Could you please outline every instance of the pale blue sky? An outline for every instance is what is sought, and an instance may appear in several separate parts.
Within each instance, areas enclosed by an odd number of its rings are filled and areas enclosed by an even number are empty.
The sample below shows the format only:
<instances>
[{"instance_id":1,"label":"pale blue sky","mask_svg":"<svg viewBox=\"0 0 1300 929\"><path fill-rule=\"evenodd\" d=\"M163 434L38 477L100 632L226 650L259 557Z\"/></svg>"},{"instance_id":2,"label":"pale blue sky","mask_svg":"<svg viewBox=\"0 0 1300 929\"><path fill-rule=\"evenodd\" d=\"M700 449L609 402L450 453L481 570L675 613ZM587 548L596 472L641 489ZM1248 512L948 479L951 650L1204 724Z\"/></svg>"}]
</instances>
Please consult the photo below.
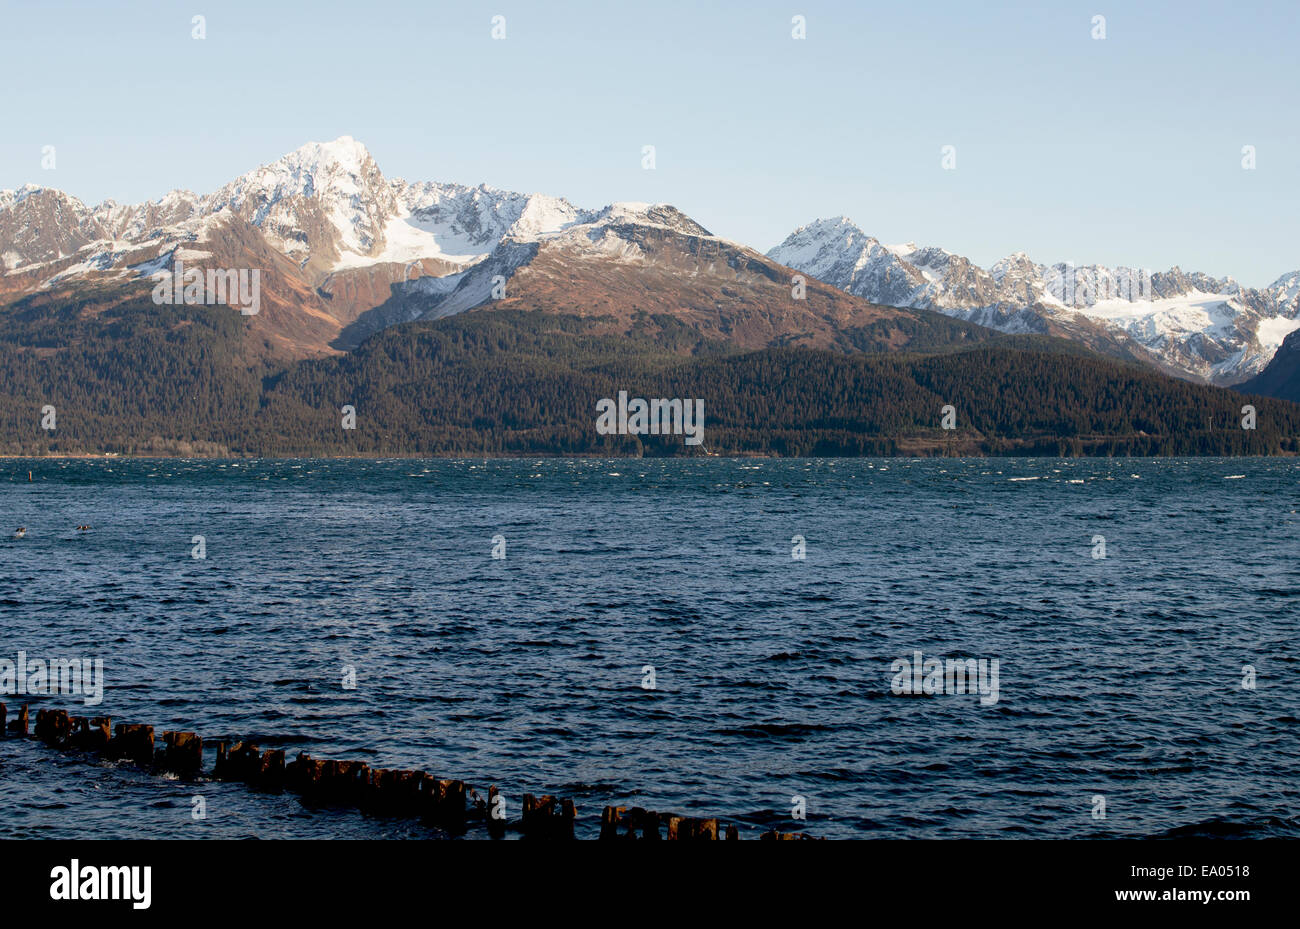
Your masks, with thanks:
<instances>
[{"instance_id":1,"label":"pale blue sky","mask_svg":"<svg viewBox=\"0 0 1300 929\"><path fill-rule=\"evenodd\" d=\"M4 1L0 5L0 79L5 103L0 146L0 188L35 183L64 189L89 202L157 198L176 186L205 192L310 140L352 135L367 145L386 175L551 193L591 208L616 200L668 201L720 234L766 250L800 224L841 212L884 241L943 245L984 265L1019 249L1037 260L1198 269L1258 286L1300 266L1296 216L1300 213L1300 73L1296 3L1029 2L986 5L966 2L518 2L133 2L128 4ZM191 39L191 16L206 15L207 39ZM56 145L57 169L41 170L43 145ZM656 145L656 171L641 169L641 148ZM790 38L794 14L806 16L807 40ZM504 14L508 38L493 41L490 20ZM945 144L957 147L956 171L940 167ZM1243 171L1241 148L1256 146L1257 169ZM1106 16L1106 40L1091 38L1093 15Z\"/></svg>"}]
</instances>

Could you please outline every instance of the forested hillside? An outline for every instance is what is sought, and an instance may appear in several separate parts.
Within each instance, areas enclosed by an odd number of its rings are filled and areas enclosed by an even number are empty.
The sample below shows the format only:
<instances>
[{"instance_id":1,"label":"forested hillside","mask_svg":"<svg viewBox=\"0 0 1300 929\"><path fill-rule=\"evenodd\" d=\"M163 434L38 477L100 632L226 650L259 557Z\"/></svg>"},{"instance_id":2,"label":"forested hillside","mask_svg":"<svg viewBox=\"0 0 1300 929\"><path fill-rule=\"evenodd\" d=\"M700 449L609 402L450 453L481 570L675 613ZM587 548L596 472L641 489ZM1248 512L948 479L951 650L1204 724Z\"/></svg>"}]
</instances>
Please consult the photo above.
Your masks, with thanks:
<instances>
[{"instance_id":1,"label":"forested hillside","mask_svg":"<svg viewBox=\"0 0 1300 929\"><path fill-rule=\"evenodd\" d=\"M740 353L666 317L646 318L645 334L603 335L597 318L507 310L479 311L386 329L349 354L270 369L244 341L250 336L240 317L220 308L121 303L86 319L77 306L28 300L0 310L0 446L5 454L92 453L211 455L475 455L730 454L802 455L981 454L1082 455L1290 454L1300 450L1300 405L1177 381L1140 366L1107 360L1047 338L992 336L987 342L944 352L870 353L780 347ZM601 436L595 431L596 401L622 391L633 397L700 398L705 402L704 444L686 447L680 437ZM1241 406L1250 401L1257 407L1257 430L1240 429ZM940 429L941 406L956 408L956 430ZM56 407L57 430L41 429L41 408ZM343 406L355 408L355 429L343 429Z\"/></svg>"}]
</instances>

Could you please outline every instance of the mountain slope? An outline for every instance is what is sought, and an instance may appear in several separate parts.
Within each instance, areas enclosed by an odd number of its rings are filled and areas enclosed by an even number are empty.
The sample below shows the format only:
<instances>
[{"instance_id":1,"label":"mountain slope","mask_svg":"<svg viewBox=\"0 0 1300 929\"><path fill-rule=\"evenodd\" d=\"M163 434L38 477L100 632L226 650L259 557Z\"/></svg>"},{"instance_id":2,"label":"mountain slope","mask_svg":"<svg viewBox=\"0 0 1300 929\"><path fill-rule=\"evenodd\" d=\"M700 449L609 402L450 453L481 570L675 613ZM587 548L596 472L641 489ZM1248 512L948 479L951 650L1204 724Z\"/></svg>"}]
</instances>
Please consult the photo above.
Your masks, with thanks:
<instances>
[{"instance_id":1,"label":"mountain slope","mask_svg":"<svg viewBox=\"0 0 1300 929\"><path fill-rule=\"evenodd\" d=\"M887 350L912 345L929 347L963 344L991 337L987 331L927 312L876 306L810 279L796 298L792 283L795 273L750 249L715 236L676 209L664 204L613 204L585 221L574 222L559 232L530 240L512 233L485 260L458 275L412 283L371 315L362 317L343 338L353 344L390 324L418 319L437 319L474 309L509 309L568 315L591 320L597 331L610 334L644 333L685 326L701 341L721 340L742 350L781 345Z\"/></svg>"},{"instance_id":2,"label":"mountain slope","mask_svg":"<svg viewBox=\"0 0 1300 929\"><path fill-rule=\"evenodd\" d=\"M1237 427L1240 393L1170 379L1138 365L1042 350L1037 337L995 337L994 342L941 353L851 353L796 347L737 351L720 340L699 344L693 329L603 333L598 318L504 310L469 313L387 329L349 354L301 361L279 370L239 366L249 331L215 307L119 305L107 313L120 339L85 338L93 325L76 307L33 300L0 311L0 452L14 454L81 451L184 455L466 455L609 454L916 455L961 454L1100 455L1295 453L1300 450L1300 405L1258 397L1260 429L1249 433ZM622 391L641 397L700 398L705 404L703 446L684 446L680 436L604 436L595 430L596 402ZM40 429L40 408L48 402L58 407L58 430ZM940 429L941 408L948 403L957 409L957 430ZM342 406L356 409L356 429L342 429ZM676 340L696 343L683 354Z\"/></svg>"},{"instance_id":3,"label":"mountain slope","mask_svg":"<svg viewBox=\"0 0 1300 929\"><path fill-rule=\"evenodd\" d=\"M1300 330L1287 337L1266 368L1256 376L1237 386L1243 393L1256 394L1300 402Z\"/></svg>"},{"instance_id":4,"label":"mountain slope","mask_svg":"<svg viewBox=\"0 0 1300 929\"><path fill-rule=\"evenodd\" d=\"M1181 377L1221 384L1238 383L1264 367L1287 333L1300 327L1300 272L1286 275L1264 290L1242 289L1236 282L1178 269L1149 274L1139 269L1036 264L1023 253L1012 254L986 270L940 247L888 246L867 235L843 216L802 226L767 255L875 303L931 309L1010 333L1040 332L1077 340L1107 354L1146 362Z\"/></svg>"},{"instance_id":5,"label":"mountain slope","mask_svg":"<svg viewBox=\"0 0 1300 929\"><path fill-rule=\"evenodd\" d=\"M386 179L364 146L345 136L331 143L310 143L207 194L176 191L153 203L125 206L109 202L92 209L58 192L27 190L0 199L10 251L0 290L10 300L38 292L66 292L85 283L114 303L152 286L152 275L185 266L192 269L255 268L261 272L268 308L244 322L263 354L289 360L347 351L388 326L483 308L515 308L602 318L606 331L626 333L659 317L668 328L687 326L700 342L723 337L740 349L790 344L847 349L890 349L963 344L989 337L983 330L923 310L876 306L813 280L796 295L792 271L741 245L714 236L683 213L665 204L616 203L599 210L583 210L559 198L479 187ZM56 235L48 230L51 223L68 226Z\"/></svg>"}]
</instances>

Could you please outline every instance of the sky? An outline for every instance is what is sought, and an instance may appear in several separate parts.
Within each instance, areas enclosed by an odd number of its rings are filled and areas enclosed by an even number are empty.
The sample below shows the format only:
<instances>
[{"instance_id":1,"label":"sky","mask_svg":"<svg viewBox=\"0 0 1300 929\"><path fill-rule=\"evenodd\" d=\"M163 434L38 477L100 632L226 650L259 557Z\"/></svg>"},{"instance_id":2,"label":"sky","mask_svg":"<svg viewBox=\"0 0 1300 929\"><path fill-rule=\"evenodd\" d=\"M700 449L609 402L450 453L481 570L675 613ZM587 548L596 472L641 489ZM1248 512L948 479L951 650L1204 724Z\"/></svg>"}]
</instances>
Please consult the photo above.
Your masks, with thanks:
<instances>
[{"instance_id":1,"label":"sky","mask_svg":"<svg viewBox=\"0 0 1300 929\"><path fill-rule=\"evenodd\" d=\"M814 218L844 215L884 242L943 246L985 266L1017 250L1037 261L1116 264L1160 270L1176 265L1260 287L1300 266L1296 216L1300 214L1300 63L1295 2L845 2L518 2L148 2L0 1L1 189L29 183L62 189L89 203L154 199L177 187L206 192L305 143L351 135L366 144L385 175L554 194L590 209L621 200L673 203L713 232L765 251ZM803 16L807 38L792 38L794 16ZM1254 169L1243 168L1243 146L1254 146ZM492 38L495 16L504 17L505 39ZM193 38L195 15L203 15L205 38ZM643 167L647 145L654 145L654 169ZM54 168L42 166L46 146L53 146Z\"/></svg>"}]
</instances>

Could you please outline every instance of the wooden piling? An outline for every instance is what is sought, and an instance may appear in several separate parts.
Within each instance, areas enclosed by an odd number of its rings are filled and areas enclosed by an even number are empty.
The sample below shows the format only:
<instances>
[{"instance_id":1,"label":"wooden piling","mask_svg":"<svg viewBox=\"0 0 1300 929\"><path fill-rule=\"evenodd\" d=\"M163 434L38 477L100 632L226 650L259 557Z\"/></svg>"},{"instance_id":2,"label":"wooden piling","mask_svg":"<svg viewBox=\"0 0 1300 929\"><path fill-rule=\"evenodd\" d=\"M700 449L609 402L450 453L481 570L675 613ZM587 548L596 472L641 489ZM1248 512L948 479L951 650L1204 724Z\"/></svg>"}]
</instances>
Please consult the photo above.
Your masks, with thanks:
<instances>
[{"instance_id":1,"label":"wooden piling","mask_svg":"<svg viewBox=\"0 0 1300 929\"><path fill-rule=\"evenodd\" d=\"M151 768L155 757L154 727L148 725L119 723L114 730L114 734L109 743L107 754L112 758L129 760L142 767Z\"/></svg>"},{"instance_id":2,"label":"wooden piling","mask_svg":"<svg viewBox=\"0 0 1300 929\"><path fill-rule=\"evenodd\" d=\"M624 807L606 806L602 812L599 839L604 840L611 840L620 838L619 829L625 809Z\"/></svg>"},{"instance_id":3,"label":"wooden piling","mask_svg":"<svg viewBox=\"0 0 1300 929\"><path fill-rule=\"evenodd\" d=\"M637 807L629 808L608 806L602 811L600 840L645 840L696 841L739 840L739 828L733 824L723 825L717 818L699 819L668 813L660 813ZM661 836L660 831L662 825L667 833Z\"/></svg>"},{"instance_id":4,"label":"wooden piling","mask_svg":"<svg viewBox=\"0 0 1300 929\"><path fill-rule=\"evenodd\" d=\"M486 804L478 792L461 780L441 779L422 771L375 768L359 761L314 759L304 752L286 765L284 750L260 751L256 745L238 741L230 748L225 741L215 742L214 780L241 781L256 791L292 790L305 804L357 808L373 815L421 819L451 834L464 834L468 820L484 823L490 836L501 839L509 827L506 819L492 817L500 795L495 785L488 787ZM193 732L165 731L161 750L155 746L153 726L120 723L113 728L111 718L71 716L66 710L40 709L32 736L55 748L102 752L107 759L126 759L142 767L194 778L203 771L203 740ZM739 840L738 826L710 818L692 818L635 807L606 806L601 813L600 839L700 841ZM576 806L572 799L524 794L519 828L527 839L568 840L575 838ZM29 706L24 704L12 722L5 704L0 702L0 734L27 736ZM770 830L759 836L763 840L811 840L814 836Z\"/></svg>"},{"instance_id":5,"label":"wooden piling","mask_svg":"<svg viewBox=\"0 0 1300 929\"><path fill-rule=\"evenodd\" d=\"M165 745L160 761L160 766L162 770L189 778L195 777L202 771L203 753L202 739L193 732L166 731L162 734Z\"/></svg>"},{"instance_id":6,"label":"wooden piling","mask_svg":"<svg viewBox=\"0 0 1300 929\"><path fill-rule=\"evenodd\" d=\"M23 704L15 720L9 724L10 731L20 737L27 737L28 733L29 708L29 704Z\"/></svg>"},{"instance_id":7,"label":"wooden piling","mask_svg":"<svg viewBox=\"0 0 1300 929\"><path fill-rule=\"evenodd\" d=\"M360 807L365 800L365 795L371 780L371 773L368 765L362 762L312 759L307 753L299 753L295 761L287 764L285 774L285 787L299 794L305 804L317 806L339 806L351 808Z\"/></svg>"},{"instance_id":8,"label":"wooden piling","mask_svg":"<svg viewBox=\"0 0 1300 929\"><path fill-rule=\"evenodd\" d=\"M257 790L265 792L277 793L284 790L286 767L284 750L267 750L262 754L254 785Z\"/></svg>"},{"instance_id":9,"label":"wooden piling","mask_svg":"<svg viewBox=\"0 0 1300 929\"><path fill-rule=\"evenodd\" d=\"M111 739L111 719L107 717L96 717L89 719L82 717L74 717L75 727L71 739L71 745L80 750L92 752L102 752L106 750Z\"/></svg>"},{"instance_id":10,"label":"wooden piling","mask_svg":"<svg viewBox=\"0 0 1300 929\"><path fill-rule=\"evenodd\" d=\"M257 745L240 741L235 743L228 751L223 743L219 743L216 764L213 771L214 779L226 781L239 781L254 787L260 779L262 768L262 754Z\"/></svg>"},{"instance_id":11,"label":"wooden piling","mask_svg":"<svg viewBox=\"0 0 1300 929\"><path fill-rule=\"evenodd\" d=\"M423 803L421 794L425 772L418 771L383 769L371 769L367 780L363 786L363 809L372 815L388 817L412 817L421 815L428 804Z\"/></svg>"},{"instance_id":12,"label":"wooden piling","mask_svg":"<svg viewBox=\"0 0 1300 929\"><path fill-rule=\"evenodd\" d=\"M438 779L433 808L433 822L441 828L454 834L460 834L465 831L466 813L466 785L460 780Z\"/></svg>"},{"instance_id":13,"label":"wooden piling","mask_svg":"<svg viewBox=\"0 0 1300 929\"><path fill-rule=\"evenodd\" d=\"M573 801L566 799L558 800L553 796L547 795L537 798L530 794L524 794L522 806L521 827L526 838L532 838L548 840L570 839L574 838L574 829L575 808Z\"/></svg>"},{"instance_id":14,"label":"wooden piling","mask_svg":"<svg viewBox=\"0 0 1300 929\"><path fill-rule=\"evenodd\" d=\"M35 729L35 736L50 747L62 747L72 733L74 725L66 710L43 710L38 710Z\"/></svg>"}]
</instances>

